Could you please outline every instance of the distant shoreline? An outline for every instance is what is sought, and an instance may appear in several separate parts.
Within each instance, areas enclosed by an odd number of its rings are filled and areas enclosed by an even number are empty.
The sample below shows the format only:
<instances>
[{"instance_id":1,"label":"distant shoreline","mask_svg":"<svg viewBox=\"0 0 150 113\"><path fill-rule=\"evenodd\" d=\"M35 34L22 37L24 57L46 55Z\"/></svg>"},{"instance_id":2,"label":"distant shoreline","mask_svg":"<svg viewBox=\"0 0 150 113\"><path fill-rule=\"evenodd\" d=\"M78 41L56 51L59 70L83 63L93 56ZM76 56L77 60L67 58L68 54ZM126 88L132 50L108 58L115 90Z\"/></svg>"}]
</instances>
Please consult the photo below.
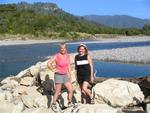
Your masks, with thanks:
<instances>
[{"instance_id":1,"label":"distant shoreline","mask_svg":"<svg viewBox=\"0 0 150 113\"><path fill-rule=\"evenodd\" d=\"M139 42L146 41L150 41L150 36L120 36L116 38L105 38L99 37L92 40L94 41L90 42L92 41L88 41L85 43L106 43L121 42ZM4 46L15 45L21 45L34 44L47 43L51 43L65 41L69 44L70 43L69 40L57 39L40 40L30 40L32 39L22 40L9 39L5 40L0 40L0 46ZM77 42L71 42L71 44L77 44L82 42L82 39L80 42L80 40Z\"/></svg>"},{"instance_id":2,"label":"distant shoreline","mask_svg":"<svg viewBox=\"0 0 150 113\"><path fill-rule=\"evenodd\" d=\"M47 43L51 43L63 41L64 40L32 40L28 39L30 40L0 40L0 46L4 46L17 45L22 45L35 44Z\"/></svg>"}]
</instances>

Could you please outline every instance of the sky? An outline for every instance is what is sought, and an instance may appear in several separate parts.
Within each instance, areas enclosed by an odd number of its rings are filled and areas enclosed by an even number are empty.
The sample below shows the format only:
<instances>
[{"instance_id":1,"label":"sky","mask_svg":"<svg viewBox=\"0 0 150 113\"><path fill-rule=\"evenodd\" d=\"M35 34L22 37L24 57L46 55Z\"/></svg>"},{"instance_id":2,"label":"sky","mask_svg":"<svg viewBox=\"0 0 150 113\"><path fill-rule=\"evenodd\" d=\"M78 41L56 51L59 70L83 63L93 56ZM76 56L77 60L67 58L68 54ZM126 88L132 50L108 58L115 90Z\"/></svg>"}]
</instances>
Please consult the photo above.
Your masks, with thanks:
<instances>
[{"instance_id":1,"label":"sky","mask_svg":"<svg viewBox=\"0 0 150 113\"><path fill-rule=\"evenodd\" d=\"M90 14L101 15L127 15L143 19L150 19L150 0L22 0L29 3L39 2L43 2L56 3L58 6L60 8L67 12L77 16L92 15ZM22 1L20 0L0 0L0 4L14 3L18 3Z\"/></svg>"}]
</instances>

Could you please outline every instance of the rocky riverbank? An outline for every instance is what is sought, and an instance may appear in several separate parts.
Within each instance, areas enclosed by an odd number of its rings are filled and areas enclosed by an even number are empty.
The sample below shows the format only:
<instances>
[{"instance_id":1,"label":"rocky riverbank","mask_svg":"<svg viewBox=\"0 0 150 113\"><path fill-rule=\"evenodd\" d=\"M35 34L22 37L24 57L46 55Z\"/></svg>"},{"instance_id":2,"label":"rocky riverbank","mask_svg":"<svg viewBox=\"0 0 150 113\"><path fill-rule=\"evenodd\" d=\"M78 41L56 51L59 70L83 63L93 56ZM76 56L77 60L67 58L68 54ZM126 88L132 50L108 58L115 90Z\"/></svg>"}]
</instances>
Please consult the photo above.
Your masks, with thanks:
<instances>
[{"instance_id":1,"label":"rocky riverbank","mask_svg":"<svg viewBox=\"0 0 150 113\"><path fill-rule=\"evenodd\" d=\"M65 89L63 88L58 104L62 110L61 113L117 113L145 113L147 108L148 113L150 112L148 107L145 106L149 106L149 99L150 93L148 92L146 96L145 93L140 85L142 82L146 83L147 82L141 80L146 80L143 78L139 78L138 80L132 79L134 80L125 80L109 78L105 79L101 79L101 81L96 78L96 84L92 87L92 92L95 104L91 105L92 104L82 104L80 103L81 99L80 97L81 93L79 89L79 87L76 81L74 66L73 62L72 65L72 82L74 90L74 95L73 102L77 104L77 108L73 109L74 108L66 108L67 106L67 93ZM54 73L50 71L47 67L47 61L43 62L40 62L36 64L21 72L15 76L8 77L1 81L0 92L0 113L44 113L53 113L53 112L50 107L51 101L53 97L54 89ZM144 86L150 86L149 77L149 75L146 79L148 83ZM149 87L148 87L148 91L149 91Z\"/></svg>"},{"instance_id":2,"label":"rocky riverbank","mask_svg":"<svg viewBox=\"0 0 150 113\"><path fill-rule=\"evenodd\" d=\"M150 64L150 46L143 46L141 47L135 47L121 48L106 50L102 50L92 51L91 54L93 57L95 59L103 61L115 61L129 63L135 63Z\"/></svg>"}]
</instances>

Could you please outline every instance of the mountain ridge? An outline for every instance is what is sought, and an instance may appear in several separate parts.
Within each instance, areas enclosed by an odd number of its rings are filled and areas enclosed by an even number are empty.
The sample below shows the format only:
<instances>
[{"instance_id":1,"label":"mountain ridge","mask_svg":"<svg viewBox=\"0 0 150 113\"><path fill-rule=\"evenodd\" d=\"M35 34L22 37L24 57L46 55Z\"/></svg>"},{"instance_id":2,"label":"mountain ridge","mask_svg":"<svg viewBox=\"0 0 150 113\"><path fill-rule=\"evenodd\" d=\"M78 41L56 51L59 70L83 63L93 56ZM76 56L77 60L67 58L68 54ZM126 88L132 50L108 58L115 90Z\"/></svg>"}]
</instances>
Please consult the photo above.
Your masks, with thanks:
<instances>
[{"instance_id":1,"label":"mountain ridge","mask_svg":"<svg viewBox=\"0 0 150 113\"><path fill-rule=\"evenodd\" d=\"M109 27L104 24L97 24L96 22L87 20L80 16L76 16L65 11L57 6L57 4L51 3L47 3L39 2L31 4L24 2L20 2L22 3L14 4L0 4L0 33L3 34L30 34L35 36L36 37L45 36L43 37L54 38L59 37L75 39L83 37L88 37L92 35L99 34L113 34L134 35L139 35L143 34L148 35L150 34L150 25L143 25L145 26L139 29L116 28L113 25L113 28ZM107 22L107 23L111 22L108 18L103 19L108 21Z\"/></svg>"},{"instance_id":2,"label":"mountain ridge","mask_svg":"<svg viewBox=\"0 0 150 113\"><path fill-rule=\"evenodd\" d=\"M150 24L150 19L141 19L139 18L126 15L111 15L113 16L107 15L87 15L83 16L83 18L89 21L97 22L97 23L107 26L114 28L141 28L146 24Z\"/></svg>"}]
</instances>

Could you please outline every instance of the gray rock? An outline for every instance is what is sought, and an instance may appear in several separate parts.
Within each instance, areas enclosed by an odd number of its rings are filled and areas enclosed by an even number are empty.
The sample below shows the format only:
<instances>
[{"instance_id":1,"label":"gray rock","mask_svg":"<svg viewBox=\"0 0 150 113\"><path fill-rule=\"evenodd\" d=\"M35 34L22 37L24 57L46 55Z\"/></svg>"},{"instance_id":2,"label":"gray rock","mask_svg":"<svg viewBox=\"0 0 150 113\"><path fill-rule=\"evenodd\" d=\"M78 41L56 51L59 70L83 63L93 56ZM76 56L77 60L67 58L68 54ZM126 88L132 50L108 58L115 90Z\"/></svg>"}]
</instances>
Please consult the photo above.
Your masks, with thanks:
<instances>
[{"instance_id":1,"label":"gray rock","mask_svg":"<svg viewBox=\"0 0 150 113\"><path fill-rule=\"evenodd\" d=\"M111 79L109 79L101 83L96 84L93 88L93 92L95 93L95 102L98 103L106 103L112 106L119 107L124 107L130 105L136 105L140 103L144 100L144 96L143 93L138 85L133 83L121 80Z\"/></svg>"},{"instance_id":2,"label":"gray rock","mask_svg":"<svg viewBox=\"0 0 150 113\"><path fill-rule=\"evenodd\" d=\"M150 113L150 102L148 105L147 103L146 112L146 113Z\"/></svg>"}]
</instances>

